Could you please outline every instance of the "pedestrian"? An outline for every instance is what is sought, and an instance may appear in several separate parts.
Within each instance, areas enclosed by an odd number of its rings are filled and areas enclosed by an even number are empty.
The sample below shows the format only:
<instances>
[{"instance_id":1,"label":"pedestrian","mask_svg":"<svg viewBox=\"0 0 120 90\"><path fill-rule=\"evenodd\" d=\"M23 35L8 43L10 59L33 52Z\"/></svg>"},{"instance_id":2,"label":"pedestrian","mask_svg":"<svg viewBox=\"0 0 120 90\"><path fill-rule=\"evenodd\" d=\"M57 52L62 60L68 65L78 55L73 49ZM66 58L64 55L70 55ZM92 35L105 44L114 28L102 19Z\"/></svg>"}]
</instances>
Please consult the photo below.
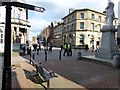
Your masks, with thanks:
<instances>
[{"instance_id":1,"label":"pedestrian","mask_svg":"<svg viewBox=\"0 0 120 90\"><path fill-rule=\"evenodd\" d=\"M26 50L26 49L25 45L22 49L24 54L25 54Z\"/></svg>"},{"instance_id":2,"label":"pedestrian","mask_svg":"<svg viewBox=\"0 0 120 90\"><path fill-rule=\"evenodd\" d=\"M87 52L89 48L87 43L85 46L85 51Z\"/></svg>"},{"instance_id":3,"label":"pedestrian","mask_svg":"<svg viewBox=\"0 0 120 90\"><path fill-rule=\"evenodd\" d=\"M63 49L63 45L61 45L61 52Z\"/></svg>"},{"instance_id":4,"label":"pedestrian","mask_svg":"<svg viewBox=\"0 0 120 90\"><path fill-rule=\"evenodd\" d=\"M39 53L39 45L37 45L37 56Z\"/></svg>"},{"instance_id":5,"label":"pedestrian","mask_svg":"<svg viewBox=\"0 0 120 90\"><path fill-rule=\"evenodd\" d=\"M98 46L97 44L95 52L97 52L99 48L99 44Z\"/></svg>"},{"instance_id":6,"label":"pedestrian","mask_svg":"<svg viewBox=\"0 0 120 90\"><path fill-rule=\"evenodd\" d=\"M41 52L41 45L39 43L39 49Z\"/></svg>"},{"instance_id":7,"label":"pedestrian","mask_svg":"<svg viewBox=\"0 0 120 90\"><path fill-rule=\"evenodd\" d=\"M68 48L67 43L65 43L64 47L63 45L64 51L63 55L64 57L67 52L67 46Z\"/></svg>"},{"instance_id":8,"label":"pedestrian","mask_svg":"<svg viewBox=\"0 0 120 90\"><path fill-rule=\"evenodd\" d=\"M52 52L52 44L50 44L49 52Z\"/></svg>"},{"instance_id":9,"label":"pedestrian","mask_svg":"<svg viewBox=\"0 0 120 90\"><path fill-rule=\"evenodd\" d=\"M72 56L72 52L71 45L69 42L68 47L67 54L68 56Z\"/></svg>"},{"instance_id":10,"label":"pedestrian","mask_svg":"<svg viewBox=\"0 0 120 90\"><path fill-rule=\"evenodd\" d=\"M92 45L92 53L94 50L94 45Z\"/></svg>"},{"instance_id":11,"label":"pedestrian","mask_svg":"<svg viewBox=\"0 0 120 90\"><path fill-rule=\"evenodd\" d=\"M28 45L27 50L27 54L30 55L31 51L31 47L32 46Z\"/></svg>"}]
</instances>

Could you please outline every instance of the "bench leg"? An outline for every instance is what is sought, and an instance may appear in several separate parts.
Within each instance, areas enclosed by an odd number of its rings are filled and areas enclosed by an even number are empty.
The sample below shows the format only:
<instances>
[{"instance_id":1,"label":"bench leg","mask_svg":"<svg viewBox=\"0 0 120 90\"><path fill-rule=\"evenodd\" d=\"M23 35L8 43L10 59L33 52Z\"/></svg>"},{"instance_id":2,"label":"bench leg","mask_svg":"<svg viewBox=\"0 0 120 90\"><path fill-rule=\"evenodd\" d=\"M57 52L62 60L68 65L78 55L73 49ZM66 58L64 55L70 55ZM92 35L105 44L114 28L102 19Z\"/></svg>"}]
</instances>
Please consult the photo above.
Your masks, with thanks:
<instances>
[{"instance_id":1,"label":"bench leg","mask_svg":"<svg viewBox=\"0 0 120 90\"><path fill-rule=\"evenodd\" d=\"M50 80L47 80L47 88L50 88Z\"/></svg>"}]
</instances>

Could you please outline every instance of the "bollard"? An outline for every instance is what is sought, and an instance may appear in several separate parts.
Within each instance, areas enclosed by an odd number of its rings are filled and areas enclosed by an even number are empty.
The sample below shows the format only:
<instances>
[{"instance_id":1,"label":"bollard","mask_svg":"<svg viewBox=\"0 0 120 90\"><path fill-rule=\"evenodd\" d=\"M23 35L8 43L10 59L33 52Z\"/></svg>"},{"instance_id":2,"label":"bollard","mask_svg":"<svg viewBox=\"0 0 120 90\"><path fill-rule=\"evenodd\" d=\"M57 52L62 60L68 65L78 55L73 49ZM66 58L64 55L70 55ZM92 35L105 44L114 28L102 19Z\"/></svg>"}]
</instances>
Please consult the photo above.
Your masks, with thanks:
<instances>
[{"instance_id":1,"label":"bollard","mask_svg":"<svg viewBox=\"0 0 120 90\"><path fill-rule=\"evenodd\" d=\"M78 60L82 59L81 52L79 50L78 55Z\"/></svg>"},{"instance_id":2,"label":"bollard","mask_svg":"<svg viewBox=\"0 0 120 90\"><path fill-rule=\"evenodd\" d=\"M33 56L32 58L34 61L35 57L35 54L33 52Z\"/></svg>"},{"instance_id":3,"label":"bollard","mask_svg":"<svg viewBox=\"0 0 120 90\"><path fill-rule=\"evenodd\" d=\"M120 68L120 54L116 55L114 55L113 58L113 67L118 68Z\"/></svg>"},{"instance_id":4,"label":"bollard","mask_svg":"<svg viewBox=\"0 0 120 90\"><path fill-rule=\"evenodd\" d=\"M47 61L47 51L45 49L45 61Z\"/></svg>"},{"instance_id":5,"label":"bollard","mask_svg":"<svg viewBox=\"0 0 120 90\"><path fill-rule=\"evenodd\" d=\"M59 60L61 60L61 51L60 49L59 56Z\"/></svg>"}]
</instances>

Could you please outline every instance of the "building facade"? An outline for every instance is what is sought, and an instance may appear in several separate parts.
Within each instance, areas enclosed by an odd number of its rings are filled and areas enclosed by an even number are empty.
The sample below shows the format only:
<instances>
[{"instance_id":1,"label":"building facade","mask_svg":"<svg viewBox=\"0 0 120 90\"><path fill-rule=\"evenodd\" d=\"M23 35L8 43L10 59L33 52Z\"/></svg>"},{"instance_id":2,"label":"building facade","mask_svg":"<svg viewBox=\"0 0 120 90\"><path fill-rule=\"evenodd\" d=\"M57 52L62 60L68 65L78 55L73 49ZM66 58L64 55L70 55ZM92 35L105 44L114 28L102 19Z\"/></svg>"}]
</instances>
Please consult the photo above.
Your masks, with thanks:
<instances>
[{"instance_id":1,"label":"building facade","mask_svg":"<svg viewBox=\"0 0 120 90\"><path fill-rule=\"evenodd\" d=\"M27 40L28 42L28 37L29 33L28 32L30 28L30 23L28 21L28 12L27 10L23 8L17 7L12 6L11 15L11 27L12 33L11 31L12 39L11 37L12 43L12 49L14 50L18 50L20 49L20 45L26 43ZM4 52L4 40L5 36L4 38L5 28L5 6L1 6L0 9L0 11L3 11L1 12L0 13L0 39L1 37L0 41L1 39L0 44L0 52ZM25 3L25 0L16 0L23 3Z\"/></svg>"},{"instance_id":2,"label":"building facade","mask_svg":"<svg viewBox=\"0 0 120 90\"><path fill-rule=\"evenodd\" d=\"M117 38L117 42L120 47L120 0L118 3L118 29Z\"/></svg>"},{"instance_id":3,"label":"building facade","mask_svg":"<svg viewBox=\"0 0 120 90\"><path fill-rule=\"evenodd\" d=\"M77 9L79 10L75 10L67 15L68 16L63 17L64 27L63 34L63 38L64 44L65 42L70 43L74 46L79 46L77 45L84 46L85 44L89 44L88 45L90 49L94 44L95 49L98 45L99 47L101 42L101 37L102 33L100 32L100 28L101 30L104 24L105 26L105 16L106 18L105 14L94 10L88 9ZM116 19L115 18L114 23L117 27L117 24L118 20Z\"/></svg>"},{"instance_id":4,"label":"building facade","mask_svg":"<svg viewBox=\"0 0 120 90\"><path fill-rule=\"evenodd\" d=\"M59 46L63 44L64 42L62 38L63 38L62 34L63 35L62 33L64 28L64 23L58 23L53 29L53 43L54 41L53 45L55 46Z\"/></svg>"}]
</instances>

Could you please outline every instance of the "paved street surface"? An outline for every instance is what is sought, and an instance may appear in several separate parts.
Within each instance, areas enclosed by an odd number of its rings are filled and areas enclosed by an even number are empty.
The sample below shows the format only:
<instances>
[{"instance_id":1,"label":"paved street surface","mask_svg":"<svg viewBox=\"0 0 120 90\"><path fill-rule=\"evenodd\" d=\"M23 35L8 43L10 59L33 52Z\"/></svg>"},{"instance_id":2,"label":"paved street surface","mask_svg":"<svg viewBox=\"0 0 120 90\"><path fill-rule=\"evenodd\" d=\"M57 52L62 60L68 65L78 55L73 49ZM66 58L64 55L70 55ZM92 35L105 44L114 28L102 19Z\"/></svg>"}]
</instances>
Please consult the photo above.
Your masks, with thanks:
<instances>
[{"instance_id":1,"label":"paved street surface","mask_svg":"<svg viewBox=\"0 0 120 90\"><path fill-rule=\"evenodd\" d=\"M34 74L36 74L36 70L34 66L33 68L32 62L31 65L28 60L23 58L23 57L18 56L16 57L12 57L12 89L15 90L13 89L17 90L15 89L23 90L28 89L32 90L30 89L35 90L47 90L45 89L44 89L47 85L47 83L46 82L42 83L41 82L42 79L39 76L39 78ZM67 79L60 75L56 73L55 74L59 77L54 77L50 79L50 89L47 89L48 90L56 90L56 87L59 90L59 89L63 90L63 88L69 90L87 90L87 89L80 85Z\"/></svg>"},{"instance_id":2,"label":"paved street surface","mask_svg":"<svg viewBox=\"0 0 120 90\"><path fill-rule=\"evenodd\" d=\"M3 60L1 56L0 59L0 90L1 90L2 82L2 70Z\"/></svg>"},{"instance_id":3,"label":"paved street surface","mask_svg":"<svg viewBox=\"0 0 120 90\"><path fill-rule=\"evenodd\" d=\"M61 60L59 60L59 53L60 49L54 49L53 52L46 53L48 54L47 61L45 61L45 55L43 50L41 51L40 52L38 56L36 53L37 52L33 52L35 55L35 60L37 63L41 63L47 68L53 71L59 75L77 84L81 85L86 88L91 89L97 90L95 89L97 88L101 90L102 89L120 90L120 82L119 84L120 79L119 72L120 74L120 69L113 68L112 66L103 64L102 63L89 61L83 60L79 60L77 59L79 50L73 50L73 55L68 57L69 56L63 56L62 54ZM2 78L2 66L3 60L4 59L0 58L0 84L1 86ZM87 52L86 52L83 50L81 50L82 54L82 56L94 55L94 52L91 52L90 50ZM29 66L27 66L28 64L23 63L22 66L23 69L23 67L29 69ZM24 58L29 60L30 59L29 55L24 55L26 56L21 56ZM18 73L22 74L22 73L18 71L22 69L20 68L19 67L19 65L16 66L18 69L16 69ZM20 81L18 81L19 83L22 79L23 81L23 77L19 78ZM17 57L16 57L14 61L17 61ZM25 81L23 85L26 85ZM31 86L29 87L32 87L32 85L30 82ZM13 80L13 82L17 82L15 81ZM20 63L22 63L21 60ZM18 75L17 75L18 77L20 76ZM63 52L61 53L63 54ZM14 68L13 69L14 71Z\"/></svg>"},{"instance_id":4,"label":"paved street surface","mask_svg":"<svg viewBox=\"0 0 120 90\"><path fill-rule=\"evenodd\" d=\"M59 49L55 50L52 51L54 52L50 52L48 53L47 62L45 62L44 55L44 50L40 51L39 55L37 55L34 51L35 55L35 61L38 63L42 63L45 67L50 69L51 70L64 77L72 81L85 87L86 88L92 89L101 88L107 88L112 90L113 89L119 90L120 85L119 80L120 82L120 78L119 76L120 70L112 67L113 66L102 64L103 63L89 61L83 60L78 60L77 58L77 54L79 50L73 50L73 56L67 57L69 56L62 56L61 60L59 60ZM86 52L83 50L81 50L83 56L88 55L93 55L95 54L90 51ZM26 56L22 56L25 58L29 59L29 57L27 54Z\"/></svg>"}]
</instances>

